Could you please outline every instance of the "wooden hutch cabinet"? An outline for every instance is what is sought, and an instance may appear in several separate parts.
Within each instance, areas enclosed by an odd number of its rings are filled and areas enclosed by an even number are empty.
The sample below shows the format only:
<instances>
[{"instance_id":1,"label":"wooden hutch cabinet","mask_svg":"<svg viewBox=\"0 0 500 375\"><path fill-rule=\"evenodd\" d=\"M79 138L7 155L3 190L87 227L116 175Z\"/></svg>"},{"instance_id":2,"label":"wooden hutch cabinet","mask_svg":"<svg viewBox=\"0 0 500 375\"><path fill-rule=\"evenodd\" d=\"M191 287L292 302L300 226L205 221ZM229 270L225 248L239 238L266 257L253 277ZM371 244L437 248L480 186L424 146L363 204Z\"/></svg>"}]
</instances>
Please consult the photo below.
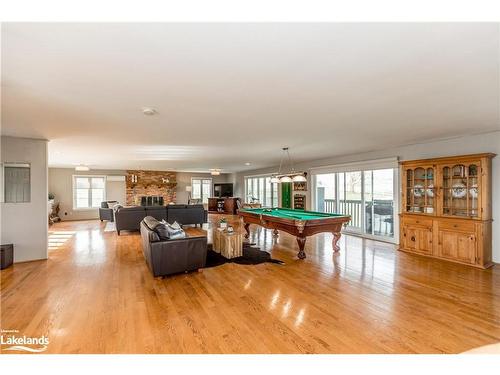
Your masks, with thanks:
<instances>
[{"instance_id":1,"label":"wooden hutch cabinet","mask_svg":"<svg viewBox=\"0 0 500 375\"><path fill-rule=\"evenodd\" d=\"M401 162L402 194L400 221L400 250L484 268L490 267L492 263L491 234L492 226L491 197L491 160L496 154L486 153L480 154Z\"/></svg>"}]
</instances>

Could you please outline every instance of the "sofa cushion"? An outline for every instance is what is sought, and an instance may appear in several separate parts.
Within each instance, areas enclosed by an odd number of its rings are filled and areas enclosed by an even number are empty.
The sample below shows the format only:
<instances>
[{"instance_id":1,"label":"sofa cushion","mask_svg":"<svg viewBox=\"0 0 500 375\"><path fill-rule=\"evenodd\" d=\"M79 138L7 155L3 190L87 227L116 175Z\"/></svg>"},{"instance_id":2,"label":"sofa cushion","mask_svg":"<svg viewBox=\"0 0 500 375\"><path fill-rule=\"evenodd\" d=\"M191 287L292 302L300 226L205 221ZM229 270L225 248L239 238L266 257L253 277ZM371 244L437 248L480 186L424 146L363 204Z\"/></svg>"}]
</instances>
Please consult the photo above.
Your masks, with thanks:
<instances>
[{"instance_id":1,"label":"sofa cushion","mask_svg":"<svg viewBox=\"0 0 500 375\"><path fill-rule=\"evenodd\" d=\"M160 221L167 218L167 211L165 206L145 206L146 214L146 216L151 216L155 218Z\"/></svg>"}]
</instances>

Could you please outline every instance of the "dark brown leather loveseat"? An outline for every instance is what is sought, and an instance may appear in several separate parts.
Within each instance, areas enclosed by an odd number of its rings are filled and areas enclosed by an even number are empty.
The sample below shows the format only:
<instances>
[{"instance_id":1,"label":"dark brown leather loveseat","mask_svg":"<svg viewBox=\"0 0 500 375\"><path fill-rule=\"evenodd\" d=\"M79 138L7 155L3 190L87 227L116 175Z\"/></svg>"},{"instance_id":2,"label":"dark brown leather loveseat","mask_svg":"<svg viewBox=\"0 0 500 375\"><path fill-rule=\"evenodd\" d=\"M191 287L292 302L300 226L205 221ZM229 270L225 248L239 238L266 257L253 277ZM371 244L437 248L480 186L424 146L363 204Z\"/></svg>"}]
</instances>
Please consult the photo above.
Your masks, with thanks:
<instances>
[{"instance_id":1,"label":"dark brown leather loveseat","mask_svg":"<svg viewBox=\"0 0 500 375\"><path fill-rule=\"evenodd\" d=\"M154 277L163 276L200 269L205 266L207 253L207 236L193 237L188 237L180 239L165 240L161 240L155 229L160 222L151 216L147 216L140 222L140 229L142 240L143 252L146 262Z\"/></svg>"}]
</instances>

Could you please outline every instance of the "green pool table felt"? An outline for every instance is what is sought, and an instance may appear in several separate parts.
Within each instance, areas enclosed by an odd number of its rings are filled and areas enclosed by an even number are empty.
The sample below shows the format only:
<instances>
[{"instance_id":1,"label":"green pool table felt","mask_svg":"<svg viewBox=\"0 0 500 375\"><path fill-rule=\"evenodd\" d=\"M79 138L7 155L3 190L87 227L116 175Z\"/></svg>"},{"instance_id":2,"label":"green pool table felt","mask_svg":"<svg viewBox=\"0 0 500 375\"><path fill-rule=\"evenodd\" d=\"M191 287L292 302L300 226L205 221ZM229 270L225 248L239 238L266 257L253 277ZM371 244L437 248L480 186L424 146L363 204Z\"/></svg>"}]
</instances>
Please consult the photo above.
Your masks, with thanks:
<instances>
[{"instance_id":1,"label":"green pool table felt","mask_svg":"<svg viewBox=\"0 0 500 375\"><path fill-rule=\"evenodd\" d=\"M279 208L250 208L246 209L241 209L242 212L254 213L258 215L264 215L283 218L287 218L301 220L313 220L343 216L347 216L347 215L331 213L326 213L311 211L289 209Z\"/></svg>"}]
</instances>

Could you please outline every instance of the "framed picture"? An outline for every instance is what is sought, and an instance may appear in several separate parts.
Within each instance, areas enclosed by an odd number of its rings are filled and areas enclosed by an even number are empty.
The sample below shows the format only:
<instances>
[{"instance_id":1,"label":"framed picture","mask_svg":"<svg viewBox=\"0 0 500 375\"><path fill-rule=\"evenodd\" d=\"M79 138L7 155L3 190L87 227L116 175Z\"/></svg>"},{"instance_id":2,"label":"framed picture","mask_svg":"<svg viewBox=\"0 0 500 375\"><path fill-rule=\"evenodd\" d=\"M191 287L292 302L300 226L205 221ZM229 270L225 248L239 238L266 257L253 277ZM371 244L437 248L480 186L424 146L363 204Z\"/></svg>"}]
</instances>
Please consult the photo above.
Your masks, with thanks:
<instances>
[{"instance_id":1,"label":"framed picture","mask_svg":"<svg viewBox=\"0 0 500 375\"><path fill-rule=\"evenodd\" d=\"M307 191L307 182L294 182L293 185L293 190L296 191Z\"/></svg>"}]
</instances>

